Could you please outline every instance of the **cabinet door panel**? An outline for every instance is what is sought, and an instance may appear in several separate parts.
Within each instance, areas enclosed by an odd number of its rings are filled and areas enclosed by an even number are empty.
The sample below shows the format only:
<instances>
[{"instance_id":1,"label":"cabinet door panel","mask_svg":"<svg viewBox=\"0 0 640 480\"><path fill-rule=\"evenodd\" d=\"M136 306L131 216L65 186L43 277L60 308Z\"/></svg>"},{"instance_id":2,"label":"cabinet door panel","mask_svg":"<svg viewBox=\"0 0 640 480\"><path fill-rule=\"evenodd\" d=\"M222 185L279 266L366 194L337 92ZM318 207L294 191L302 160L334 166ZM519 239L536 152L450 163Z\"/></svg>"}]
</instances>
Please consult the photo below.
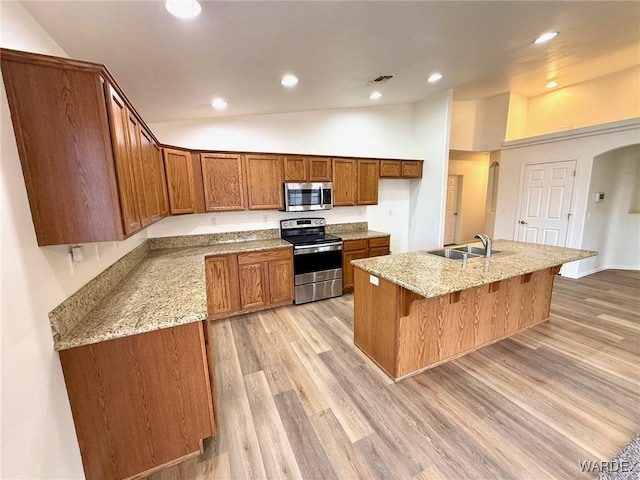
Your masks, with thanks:
<instances>
[{"instance_id":1,"label":"cabinet door panel","mask_svg":"<svg viewBox=\"0 0 640 480\"><path fill-rule=\"evenodd\" d=\"M352 206L356 204L356 160L352 159L337 159L333 158L333 188L334 206Z\"/></svg>"},{"instance_id":2,"label":"cabinet door panel","mask_svg":"<svg viewBox=\"0 0 640 480\"><path fill-rule=\"evenodd\" d=\"M135 187L133 167L129 151L129 137L127 128L129 121L129 116L127 108L123 100L113 88L109 85L109 104L113 146L116 166L117 180L122 211L124 232L127 236L141 229L141 221L135 197Z\"/></svg>"},{"instance_id":3,"label":"cabinet door panel","mask_svg":"<svg viewBox=\"0 0 640 480\"><path fill-rule=\"evenodd\" d=\"M354 285L354 267L349 263L353 260L360 259L368 257L368 250L361 250L348 252L343 253L343 289L352 289Z\"/></svg>"},{"instance_id":4,"label":"cabinet door panel","mask_svg":"<svg viewBox=\"0 0 640 480\"><path fill-rule=\"evenodd\" d=\"M308 170L308 163L307 158L300 156L283 156L284 166L284 180L292 182L307 182L309 179Z\"/></svg>"},{"instance_id":5,"label":"cabinet door panel","mask_svg":"<svg viewBox=\"0 0 640 480\"><path fill-rule=\"evenodd\" d=\"M240 301L237 255L222 256L207 258L205 263L207 296L207 309L210 316L234 313L240 311Z\"/></svg>"},{"instance_id":6,"label":"cabinet door panel","mask_svg":"<svg viewBox=\"0 0 640 480\"><path fill-rule=\"evenodd\" d=\"M222 211L245 210L245 197L242 155L210 154L201 154L202 173L204 186L205 208L206 211Z\"/></svg>"},{"instance_id":7,"label":"cabinet door panel","mask_svg":"<svg viewBox=\"0 0 640 480\"><path fill-rule=\"evenodd\" d=\"M332 182L332 165L331 158L315 157L308 157L308 178L310 182Z\"/></svg>"},{"instance_id":8,"label":"cabinet door panel","mask_svg":"<svg viewBox=\"0 0 640 480\"><path fill-rule=\"evenodd\" d=\"M422 171L423 161L402 161L402 177L409 178L422 178Z\"/></svg>"},{"instance_id":9,"label":"cabinet door panel","mask_svg":"<svg viewBox=\"0 0 640 480\"><path fill-rule=\"evenodd\" d=\"M380 177L384 177L399 178L401 175L401 161L395 160L380 160Z\"/></svg>"},{"instance_id":10,"label":"cabinet door panel","mask_svg":"<svg viewBox=\"0 0 640 480\"><path fill-rule=\"evenodd\" d=\"M158 201L158 206L161 218L169 215L169 211L168 202L165 169L163 159L162 152L159 146L154 142L152 146L154 170L154 175L156 191L156 197Z\"/></svg>"},{"instance_id":11,"label":"cabinet door panel","mask_svg":"<svg viewBox=\"0 0 640 480\"><path fill-rule=\"evenodd\" d=\"M137 118L128 110L128 126L129 152L132 164L133 177L134 181L134 193L142 227L145 227L150 224L149 208L148 203L151 203L151 199L147 199L148 194L145 184L145 175L149 175L150 172L145 173L143 153L142 150L141 129Z\"/></svg>"},{"instance_id":12,"label":"cabinet door panel","mask_svg":"<svg viewBox=\"0 0 640 480\"><path fill-rule=\"evenodd\" d=\"M268 279L266 273L267 263L257 263L255 264L243 265L239 267L240 300L242 309L254 308L264 306L269 303L268 297L267 284Z\"/></svg>"},{"instance_id":13,"label":"cabinet door panel","mask_svg":"<svg viewBox=\"0 0 640 480\"><path fill-rule=\"evenodd\" d=\"M161 209L161 200L158 195L159 193L157 183L162 179L158 178L156 153L153 142L149 133L145 129L140 129L140 146L142 157L142 166L143 182L147 217L150 223L154 222L162 218Z\"/></svg>"},{"instance_id":14,"label":"cabinet door panel","mask_svg":"<svg viewBox=\"0 0 640 480\"><path fill-rule=\"evenodd\" d=\"M65 350L59 352L72 411L86 478L93 479L130 478L158 466L199 451L201 440L212 435L215 429L202 326L200 322L178 326Z\"/></svg>"},{"instance_id":15,"label":"cabinet door panel","mask_svg":"<svg viewBox=\"0 0 640 480\"><path fill-rule=\"evenodd\" d=\"M269 276L270 298L271 303L277 303L287 301L292 301L294 296L293 285L293 268L291 260L282 260L284 261L269 262Z\"/></svg>"},{"instance_id":16,"label":"cabinet door panel","mask_svg":"<svg viewBox=\"0 0 640 480\"><path fill-rule=\"evenodd\" d=\"M177 214L194 213L196 209L196 204L193 174L193 167L190 152L180 150L168 149L164 149L164 159L168 193L170 211L173 215Z\"/></svg>"},{"instance_id":17,"label":"cabinet door panel","mask_svg":"<svg viewBox=\"0 0 640 480\"><path fill-rule=\"evenodd\" d=\"M282 158L278 156L262 155L246 155L247 187L249 209L255 210L264 209L278 209L282 208L282 183L284 178Z\"/></svg>"},{"instance_id":18,"label":"cabinet door panel","mask_svg":"<svg viewBox=\"0 0 640 480\"><path fill-rule=\"evenodd\" d=\"M357 177L357 205L376 205L378 202L379 160L358 160Z\"/></svg>"}]
</instances>

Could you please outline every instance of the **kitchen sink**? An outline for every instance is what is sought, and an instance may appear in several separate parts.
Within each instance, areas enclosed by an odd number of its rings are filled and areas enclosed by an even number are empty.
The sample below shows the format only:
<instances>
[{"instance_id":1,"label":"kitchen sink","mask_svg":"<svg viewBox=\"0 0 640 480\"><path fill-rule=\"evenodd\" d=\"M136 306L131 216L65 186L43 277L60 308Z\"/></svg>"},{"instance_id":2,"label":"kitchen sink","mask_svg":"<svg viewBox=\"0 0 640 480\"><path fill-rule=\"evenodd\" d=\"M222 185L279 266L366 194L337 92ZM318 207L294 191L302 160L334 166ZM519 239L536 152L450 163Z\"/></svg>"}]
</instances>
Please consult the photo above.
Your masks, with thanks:
<instances>
[{"instance_id":1,"label":"kitchen sink","mask_svg":"<svg viewBox=\"0 0 640 480\"><path fill-rule=\"evenodd\" d=\"M458 247L454 248L453 250L461 252L467 252L465 253L475 254L483 256L485 255L485 248L476 246L466 245L468 246ZM493 250L492 248L491 252L491 256L495 254L500 253L500 250Z\"/></svg>"},{"instance_id":2,"label":"kitchen sink","mask_svg":"<svg viewBox=\"0 0 640 480\"><path fill-rule=\"evenodd\" d=\"M460 251L456 249L438 249L440 250L427 251L426 253L450 259L460 260L480 257L480 254L471 253Z\"/></svg>"}]
</instances>

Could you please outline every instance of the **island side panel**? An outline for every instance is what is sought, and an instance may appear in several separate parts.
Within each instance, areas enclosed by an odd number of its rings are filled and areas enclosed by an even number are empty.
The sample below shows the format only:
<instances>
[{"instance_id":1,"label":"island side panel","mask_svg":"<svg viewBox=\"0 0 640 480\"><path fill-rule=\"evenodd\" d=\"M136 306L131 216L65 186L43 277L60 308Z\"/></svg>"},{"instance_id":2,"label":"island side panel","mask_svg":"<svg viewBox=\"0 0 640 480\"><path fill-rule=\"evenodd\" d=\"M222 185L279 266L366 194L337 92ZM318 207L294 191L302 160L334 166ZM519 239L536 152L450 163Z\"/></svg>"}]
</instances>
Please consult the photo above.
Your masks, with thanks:
<instances>
[{"instance_id":1,"label":"island side panel","mask_svg":"<svg viewBox=\"0 0 640 480\"><path fill-rule=\"evenodd\" d=\"M397 334L396 323L398 316L398 295L400 287L379 277L377 286L370 282L370 274L355 266L354 271L354 343L370 358L388 374L392 377L396 377Z\"/></svg>"},{"instance_id":2,"label":"island side panel","mask_svg":"<svg viewBox=\"0 0 640 480\"><path fill-rule=\"evenodd\" d=\"M411 375L466 354L538 324L548 319L554 279L560 267L558 266L436 297L425 298L379 277L377 286L370 282L370 274L356 267L355 271L354 322L354 343L387 373L396 379Z\"/></svg>"},{"instance_id":3,"label":"island side panel","mask_svg":"<svg viewBox=\"0 0 640 480\"><path fill-rule=\"evenodd\" d=\"M90 479L115 479L128 478L201 452L201 439L211 436L215 430L202 326L200 321L174 327L59 351L86 477Z\"/></svg>"}]
</instances>

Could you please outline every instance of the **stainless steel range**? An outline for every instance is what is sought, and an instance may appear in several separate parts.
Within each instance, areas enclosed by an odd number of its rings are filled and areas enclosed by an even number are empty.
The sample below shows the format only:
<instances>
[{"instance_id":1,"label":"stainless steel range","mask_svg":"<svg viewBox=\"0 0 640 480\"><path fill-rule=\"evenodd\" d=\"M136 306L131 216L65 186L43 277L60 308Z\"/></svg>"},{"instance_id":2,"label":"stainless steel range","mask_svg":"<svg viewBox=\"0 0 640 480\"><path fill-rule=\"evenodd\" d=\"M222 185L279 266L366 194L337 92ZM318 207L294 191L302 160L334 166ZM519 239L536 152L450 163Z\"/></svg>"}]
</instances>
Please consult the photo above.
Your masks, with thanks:
<instances>
[{"instance_id":1,"label":"stainless steel range","mask_svg":"<svg viewBox=\"0 0 640 480\"><path fill-rule=\"evenodd\" d=\"M342 251L343 243L341 238L325 233L325 218L301 218L284 220L280 221L281 238L293 244L294 281L295 289L294 304L301 304L342 295Z\"/></svg>"}]
</instances>

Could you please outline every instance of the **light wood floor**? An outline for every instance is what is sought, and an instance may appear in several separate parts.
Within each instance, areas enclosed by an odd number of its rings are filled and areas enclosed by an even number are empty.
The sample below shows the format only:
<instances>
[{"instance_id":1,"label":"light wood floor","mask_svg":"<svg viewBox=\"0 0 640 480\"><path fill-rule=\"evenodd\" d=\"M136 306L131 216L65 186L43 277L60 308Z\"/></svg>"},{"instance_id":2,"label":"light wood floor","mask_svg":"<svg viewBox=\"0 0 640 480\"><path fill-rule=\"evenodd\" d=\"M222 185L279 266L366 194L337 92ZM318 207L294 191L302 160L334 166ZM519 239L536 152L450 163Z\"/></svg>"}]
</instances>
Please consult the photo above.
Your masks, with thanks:
<instances>
[{"instance_id":1,"label":"light wood floor","mask_svg":"<svg viewBox=\"0 0 640 480\"><path fill-rule=\"evenodd\" d=\"M576 281L557 276L550 321L521 334L395 384L371 363L352 343L352 295L302 306L291 306L213 323L220 424L218 436L205 442L205 455L158 473L152 479L195 479L204 478L335 479L376 478L385 479L561 479L594 478L594 474L580 473L579 460L607 461L640 431L640 272L604 271Z\"/></svg>"}]
</instances>

